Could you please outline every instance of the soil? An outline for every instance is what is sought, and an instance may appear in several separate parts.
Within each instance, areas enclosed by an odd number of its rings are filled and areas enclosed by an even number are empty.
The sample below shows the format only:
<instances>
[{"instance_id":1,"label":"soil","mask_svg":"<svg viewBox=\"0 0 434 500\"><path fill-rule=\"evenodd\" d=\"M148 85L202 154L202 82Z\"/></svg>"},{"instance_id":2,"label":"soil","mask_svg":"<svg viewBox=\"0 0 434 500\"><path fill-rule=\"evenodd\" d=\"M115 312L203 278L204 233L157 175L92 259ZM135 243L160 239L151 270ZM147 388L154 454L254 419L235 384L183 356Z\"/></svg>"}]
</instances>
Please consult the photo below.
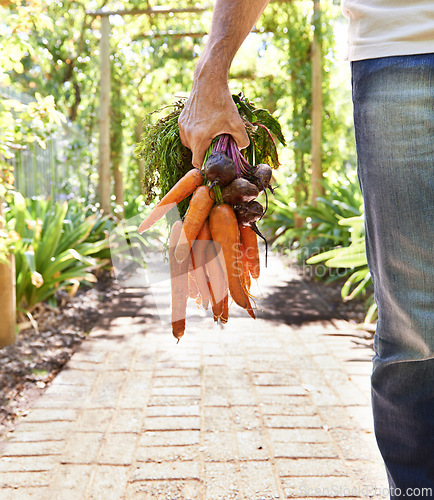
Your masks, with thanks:
<instances>
[{"instance_id":1,"label":"soil","mask_svg":"<svg viewBox=\"0 0 434 500\"><path fill-rule=\"evenodd\" d=\"M113 298L119 291L119 285L107 275L103 275L94 288L80 289L74 297L69 297L67 293L60 292L57 297L60 307L54 308L41 303L33 312L34 325L29 322L22 324L15 343L0 349L0 440L12 429L17 421L28 412L34 402L44 391L47 386L61 370L90 331Z\"/></svg>"},{"instance_id":2,"label":"soil","mask_svg":"<svg viewBox=\"0 0 434 500\"><path fill-rule=\"evenodd\" d=\"M19 334L15 343L0 350L0 440L4 439L20 418L26 415L35 401L44 391L47 386L61 370L101 316L108 305L120 291L120 284L107 275L100 279L94 288L80 290L72 299L65 293L58 294L59 308L52 308L46 305L41 305L32 313L37 325L37 329L29 324ZM333 315L360 325L364 322L365 310L361 300L354 300L343 304L340 294L342 283L337 282L330 284L315 280L301 269L298 271L311 289L326 306L332 309ZM364 336L368 342L372 339L372 329L363 327Z\"/></svg>"}]
</instances>

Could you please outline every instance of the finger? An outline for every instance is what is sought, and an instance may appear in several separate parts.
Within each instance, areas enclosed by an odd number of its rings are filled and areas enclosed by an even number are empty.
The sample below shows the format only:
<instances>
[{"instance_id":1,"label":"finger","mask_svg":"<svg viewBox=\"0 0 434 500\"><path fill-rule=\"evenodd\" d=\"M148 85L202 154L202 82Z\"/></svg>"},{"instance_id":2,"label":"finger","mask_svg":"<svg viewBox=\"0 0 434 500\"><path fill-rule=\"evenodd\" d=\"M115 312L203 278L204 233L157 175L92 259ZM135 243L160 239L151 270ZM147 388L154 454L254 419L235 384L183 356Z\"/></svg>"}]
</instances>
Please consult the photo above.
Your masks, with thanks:
<instances>
[{"instance_id":1,"label":"finger","mask_svg":"<svg viewBox=\"0 0 434 500\"><path fill-rule=\"evenodd\" d=\"M203 165L204 158L207 150L211 142L207 143L202 143L193 150L192 163L194 167L201 169Z\"/></svg>"}]
</instances>

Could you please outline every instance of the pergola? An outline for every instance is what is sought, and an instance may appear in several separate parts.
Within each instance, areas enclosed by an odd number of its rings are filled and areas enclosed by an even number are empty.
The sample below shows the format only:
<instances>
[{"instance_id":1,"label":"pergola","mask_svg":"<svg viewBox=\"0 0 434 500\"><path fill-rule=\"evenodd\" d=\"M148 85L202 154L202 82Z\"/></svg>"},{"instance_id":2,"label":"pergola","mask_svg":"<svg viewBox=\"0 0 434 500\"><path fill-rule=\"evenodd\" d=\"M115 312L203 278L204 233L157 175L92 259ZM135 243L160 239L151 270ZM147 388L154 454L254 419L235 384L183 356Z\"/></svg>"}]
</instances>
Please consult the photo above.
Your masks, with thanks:
<instances>
[{"instance_id":1,"label":"pergola","mask_svg":"<svg viewBox=\"0 0 434 500\"><path fill-rule=\"evenodd\" d=\"M88 15L101 18L100 56L101 60L99 134L99 179L98 192L101 209L106 213L110 213L110 117L110 84L111 80L110 67L110 46L109 42L111 29L109 16L114 15L122 16L157 15L166 15L180 13L199 13L211 10L211 6L206 7L178 8L155 7L144 9L120 10L113 11L107 10L100 10L92 12L87 12ZM322 177L321 154L321 113L322 103L321 50L320 41L317 33L314 33L312 52L312 148L311 152L312 160L312 184L314 193L320 193L322 188L320 181ZM181 32L168 31L164 32L152 32L144 34L144 36L157 37L161 36L180 37L190 37L199 38L205 36L206 32ZM320 11L320 0L313 0L314 6L314 17L318 18Z\"/></svg>"},{"instance_id":2,"label":"pergola","mask_svg":"<svg viewBox=\"0 0 434 500\"><path fill-rule=\"evenodd\" d=\"M115 11L103 10L92 12L87 12L88 15L101 18L101 29L100 52L101 61L100 94L99 139L99 186L98 191L101 208L105 213L110 213L110 86L111 76L110 71L110 46L109 42L110 34L110 15L128 16L147 15L165 15L173 13L204 12L212 7L196 8L178 8L152 7L154 8ZM321 115L322 101L321 52L320 37L315 29L313 38L312 53L312 145L311 153L312 161L312 174L313 202L321 190L321 179L322 175L321 160ZM0 347L13 343L15 339L16 306L15 301L15 273L13 255L11 253L9 262L0 263L0 280L2 284L0 292L0 313L2 320L0 327ZM164 33L146 33L146 36L197 37L203 37L207 33L184 33L166 32ZM318 24L320 17L320 0L313 0L314 8L314 19ZM1 213L1 199L0 201L0 215Z\"/></svg>"}]
</instances>

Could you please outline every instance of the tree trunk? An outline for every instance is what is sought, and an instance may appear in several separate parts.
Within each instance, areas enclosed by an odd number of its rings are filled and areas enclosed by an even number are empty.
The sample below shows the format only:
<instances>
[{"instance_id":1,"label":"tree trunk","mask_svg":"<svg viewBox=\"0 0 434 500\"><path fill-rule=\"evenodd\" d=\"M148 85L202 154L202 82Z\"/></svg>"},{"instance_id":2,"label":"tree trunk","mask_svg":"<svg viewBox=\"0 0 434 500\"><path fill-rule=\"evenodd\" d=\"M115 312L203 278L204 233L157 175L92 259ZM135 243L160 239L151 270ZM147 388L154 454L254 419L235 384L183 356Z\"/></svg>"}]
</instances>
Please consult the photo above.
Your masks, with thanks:
<instances>
[{"instance_id":1,"label":"tree trunk","mask_svg":"<svg viewBox=\"0 0 434 500\"><path fill-rule=\"evenodd\" d=\"M113 166L114 188L114 192L116 200L116 204L118 205L118 209L120 209L119 218L123 218L124 210L124 194L123 177L122 172L119 166L119 162L115 162Z\"/></svg>"},{"instance_id":2,"label":"tree trunk","mask_svg":"<svg viewBox=\"0 0 434 500\"><path fill-rule=\"evenodd\" d=\"M98 192L101 209L107 214L111 211L110 195L111 191L110 166L110 86L111 82L110 59L110 24L108 15L101 18L101 37L100 46L101 68L100 93L99 146L99 179Z\"/></svg>"},{"instance_id":3,"label":"tree trunk","mask_svg":"<svg viewBox=\"0 0 434 500\"><path fill-rule=\"evenodd\" d=\"M139 184L141 187L144 176L144 162L142 159L138 159L138 178ZM138 120L136 128L137 142L140 142L143 132L143 121L144 120L140 119ZM140 192L142 192L142 189L140 189Z\"/></svg>"},{"instance_id":4,"label":"tree trunk","mask_svg":"<svg viewBox=\"0 0 434 500\"><path fill-rule=\"evenodd\" d=\"M302 178L304 168L303 153L297 149L294 153L297 176L298 178L294 185L295 204L298 209L304 206L306 201L305 193L306 191L306 187L303 183ZM294 212L294 228L298 229L303 227L304 223L304 218L300 216L297 212Z\"/></svg>"},{"instance_id":5,"label":"tree trunk","mask_svg":"<svg viewBox=\"0 0 434 500\"><path fill-rule=\"evenodd\" d=\"M323 195L324 191L321 181L323 177L321 156L322 148L322 68L321 45L321 36L320 32L321 20L320 0L314 0L314 32L312 46L312 108L311 145L311 202L315 207L317 198Z\"/></svg>"},{"instance_id":6,"label":"tree trunk","mask_svg":"<svg viewBox=\"0 0 434 500\"><path fill-rule=\"evenodd\" d=\"M0 348L6 346L15 342L16 322L16 305L15 282L15 266L14 255L10 254L7 262L0 263L0 281L1 285L0 290Z\"/></svg>"}]
</instances>

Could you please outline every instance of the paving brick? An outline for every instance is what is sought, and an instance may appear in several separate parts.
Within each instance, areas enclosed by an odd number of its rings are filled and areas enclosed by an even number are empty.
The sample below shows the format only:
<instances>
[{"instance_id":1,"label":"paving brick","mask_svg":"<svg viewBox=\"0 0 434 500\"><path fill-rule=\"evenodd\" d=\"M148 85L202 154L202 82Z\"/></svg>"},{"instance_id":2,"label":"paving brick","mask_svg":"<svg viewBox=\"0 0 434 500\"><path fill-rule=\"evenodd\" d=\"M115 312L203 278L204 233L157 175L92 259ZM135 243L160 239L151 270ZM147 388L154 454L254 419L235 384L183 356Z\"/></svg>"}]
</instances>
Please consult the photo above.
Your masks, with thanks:
<instances>
[{"instance_id":1,"label":"paving brick","mask_svg":"<svg viewBox=\"0 0 434 500\"><path fill-rule=\"evenodd\" d=\"M48 494L49 489L48 486L44 487L31 487L9 488L2 488L1 495L2 500L26 500L30 499L37 500L45 500L49 499Z\"/></svg>"},{"instance_id":2,"label":"paving brick","mask_svg":"<svg viewBox=\"0 0 434 500\"><path fill-rule=\"evenodd\" d=\"M60 455L65 445L64 441L43 441L41 442L8 442L1 454L5 457L12 456L29 456L33 457L43 455Z\"/></svg>"},{"instance_id":3,"label":"paving brick","mask_svg":"<svg viewBox=\"0 0 434 500\"><path fill-rule=\"evenodd\" d=\"M255 406L232 406L231 409L234 429L239 430L252 430L260 428L262 426L260 418L261 414L259 407Z\"/></svg>"},{"instance_id":4,"label":"paving brick","mask_svg":"<svg viewBox=\"0 0 434 500\"><path fill-rule=\"evenodd\" d=\"M148 402L148 406L163 406L167 405L172 406L191 406L198 405L200 401L200 397L180 396L170 396L154 395L150 397Z\"/></svg>"},{"instance_id":5,"label":"paving brick","mask_svg":"<svg viewBox=\"0 0 434 500\"><path fill-rule=\"evenodd\" d=\"M162 383L161 379L165 378L169 378L172 382L176 381L180 378L188 380L192 380L196 381L200 377L201 371L195 368L167 368L163 369L155 370L154 380L158 380Z\"/></svg>"},{"instance_id":6,"label":"paving brick","mask_svg":"<svg viewBox=\"0 0 434 500\"><path fill-rule=\"evenodd\" d=\"M74 426L74 431L79 432L104 432L109 426L114 414L114 409L92 409L86 408L80 415L77 421Z\"/></svg>"},{"instance_id":7,"label":"paving brick","mask_svg":"<svg viewBox=\"0 0 434 500\"><path fill-rule=\"evenodd\" d=\"M118 409L114 411L109 428L110 432L115 433L137 433L141 432L144 410L140 409Z\"/></svg>"},{"instance_id":8,"label":"paving brick","mask_svg":"<svg viewBox=\"0 0 434 500\"><path fill-rule=\"evenodd\" d=\"M316 429L298 429L284 428L280 429L270 428L269 433L271 440L275 442L280 442L291 443L295 442L318 443L328 442L332 439L330 435L324 430Z\"/></svg>"},{"instance_id":9,"label":"paving brick","mask_svg":"<svg viewBox=\"0 0 434 500\"><path fill-rule=\"evenodd\" d=\"M337 458L333 459L326 458L320 459L316 457L307 459L305 458L281 458L277 459L277 467L281 476L350 476L350 469L343 461Z\"/></svg>"},{"instance_id":10,"label":"paving brick","mask_svg":"<svg viewBox=\"0 0 434 500\"><path fill-rule=\"evenodd\" d=\"M145 447L141 446L137 448L135 458L137 462L155 462L172 461L176 460L185 461L197 460L200 454L199 447L198 445L172 445L170 446L147 446Z\"/></svg>"},{"instance_id":11,"label":"paving brick","mask_svg":"<svg viewBox=\"0 0 434 500\"><path fill-rule=\"evenodd\" d=\"M139 409L145 407L148 401L151 387L151 377L149 372L134 372L126 378L121 389L119 399L117 404L121 408Z\"/></svg>"},{"instance_id":12,"label":"paving brick","mask_svg":"<svg viewBox=\"0 0 434 500\"><path fill-rule=\"evenodd\" d=\"M133 456L137 442L139 438L138 434L126 433L106 434L96 460L99 464L122 465L130 465L133 461Z\"/></svg>"},{"instance_id":13,"label":"paving brick","mask_svg":"<svg viewBox=\"0 0 434 500\"><path fill-rule=\"evenodd\" d=\"M290 498L293 497L300 498L307 497L319 499L322 498L369 498L365 496L365 492L360 485L350 478L344 477L326 477L320 476L318 477L298 477L282 478L283 485L285 494Z\"/></svg>"},{"instance_id":14,"label":"paving brick","mask_svg":"<svg viewBox=\"0 0 434 500\"><path fill-rule=\"evenodd\" d=\"M76 500L83 497L91 478L91 474L93 469L92 465L65 464L61 464L57 470L54 478L51 478L50 484L50 488L48 491L48 500L60 498L63 500Z\"/></svg>"},{"instance_id":15,"label":"paving brick","mask_svg":"<svg viewBox=\"0 0 434 500\"><path fill-rule=\"evenodd\" d=\"M269 403L260 402L259 407L264 415L291 416L311 416L317 414L316 408L313 406L308 398L303 398L304 404L293 405L283 404L278 404L273 402Z\"/></svg>"},{"instance_id":16,"label":"paving brick","mask_svg":"<svg viewBox=\"0 0 434 500\"><path fill-rule=\"evenodd\" d=\"M19 424L15 430L17 434L39 433L41 429L46 426L42 426L40 422L28 422L26 419ZM56 433L60 436L67 433L71 429L74 424L69 421L57 421L51 422L47 423L51 433Z\"/></svg>"},{"instance_id":17,"label":"paving brick","mask_svg":"<svg viewBox=\"0 0 434 500\"><path fill-rule=\"evenodd\" d=\"M19 489L27 487L48 486L50 483L50 471L39 472L36 474L32 472L0 472L0 491L4 488L8 488Z\"/></svg>"},{"instance_id":18,"label":"paving brick","mask_svg":"<svg viewBox=\"0 0 434 500\"><path fill-rule=\"evenodd\" d=\"M160 481L156 480L150 481L136 481L128 485L126 496L127 500L143 499L162 500L197 500L203 497L202 492L202 484L197 480L164 480Z\"/></svg>"},{"instance_id":19,"label":"paving brick","mask_svg":"<svg viewBox=\"0 0 434 500\"><path fill-rule=\"evenodd\" d=\"M140 437L140 446L166 446L189 445L199 444L199 431L193 430L179 430L177 431L144 431Z\"/></svg>"},{"instance_id":20,"label":"paving brick","mask_svg":"<svg viewBox=\"0 0 434 500\"><path fill-rule=\"evenodd\" d=\"M265 424L267 427L278 428L322 428L324 424L318 415L269 415L265 417Z\"/></svg>"},{"instance_id":21,"label":"paving brick","mask_svg":"<svg viewBox=\"0 0 434 500\"><path fill-rule=\"evenodd\" d=\"M253 390L246 389L242 388L230 388L228 391L229 398L231 405L250 405L255 406L257 405L257 401Z\"/></svg>"},{"instance_id":22,"label":"paving brick","mask_svg":"<svg viewBox=\"0 0 434 500\"><path fill-rule=\"evenodd\" d=\"M195 397L200 398L200 386L190 386L182 387L184 386L177 387L174 386L170 387L152 387L152 396L180 396Z\"/></svg>"},{"instance_id":23,"label":"paving brick","mask_svg":"<svg viewBox=\"0 0 434 500\"><path fill-rule=\"evenodd\" d=\"M239 498L239 490L237 482L237 474L235 465L233 463L221 462L207 462L205 465L205 498L208 500L235 500Z\"/></svg>"},{"instance_id":24,"label":"paving brick","mask_svg":"<svg viewBox=\"0 0 434 500\"><path fill-rule=\"evenodd\" d=\"M273 385L282 386L289 385L293 386L299 384L299 379L297 374L293 372L287 372L283 371L285 372L279 373L273 372L253 373L253 380L255 385L260 385L275 386Z\"/></svg>"},{"instance_id":25,"label":"paving brick","mask_svg":"<svg viewBox=\"0 0 434 500\"><path fill-rule=\"evenodd\" d=\"M65 441L65 434L55 430L46 430L46 428L41 426L41 430L35 431L34 432L28 431L24 432L17 429L11 435L8 439L8 441L13 443L20 442L34 442L57 441Z\"/></svg>"},{"instance_id":26,"label":"paving brick","mask_svg":"<svg viewBox=\"0 0 434 500\"><path fill-rule=\"evenodd\" d=\"M0 457L0 473L9 472L29 472L48 471L53 469L58 462L58 457L55 455L42 455L38 456Z\"/></svg>"},{"instance_id":27,"label":"paving brick","mask_svg":"<svg viewBox=\"0 0 434 500\"><path fill-rule=\"evenodd\" d=\"M356 429L351 430L337 429L331 429L329 432L341 450L345 458L351 460L375 460L377 451L376 447L374 445L374 441L373 436L356 430Z\"/></svg>"},{"instance_id":28,"label":"paving brick","mask_svg":"<svg viewBox=\"0 0 434 500\"><path fill-rule=\"evenodd\" d=\"M238 455L240 460L266 460L268 457L268 449L265 438L264 433L257 430L250 430L246 431L241 431L237 432L238 450Z\"/></svg>"},{"instance_id":29,"label":"paving brick","mask_svg":"<svg viewBox=\"0 0 434 500\"><path fill-rule=\"evenodd\" d=\"M125 493L125 488L128 477L128 469L125 467L100 465L95 468L93 475L92 481L86 492L86 497L93 500L118 500L123 498Z\"/></svg>"},{"instance_id":30,"label":"paving brick","mask_svg":"<svg viewBox=\"0 0 434 500\"><path fill-rule=\"evenodd\" d=\"M229 399L226 390L227 389L215 387L213 388L208 388L204 393L202 399L202 406L229 406Z\"/></svg>"},{"instance_id":31,"label":"paving brick","mask_svg":"<svg viewBox=\"0 0 434 500\"><path fill-rule=\"evenodd\" d=\"M279 491L275 482L270 462L266 461L253 461L249 462L242 462L240 465L240 481L245 498L252 500L269 500L279 498Z\"/></svg>"},{"instance_id":32,"label":"paving brick","mask_svg":"<svg viewBox=\"0 0 434 500\"><path fill-rule=\"evenodd\" d=\"M169 462L153 463L143 462L139 463L132 476L131 481L155 480L162 479L166 480L175 479L180 479L184 480L193 479L199 479L199 470L198 463L193 461L171 461Z\"/></svg>"},{"instance_id":33,"label":"paving brick","mask_svg":"<svg viewBox=\"0 0 434 500\"><path fill-rule=\"evenodd\" d=\"M153 379L153 388L162 387L167 387L196 386L200 386L201 381L199 375L191 376L161 376L155 375Z\"/></svg>"},{"instance_id":34,"label":"paving brick","mask_svg":"<svg viewBox=\"0 0 434 500\"><path fill-rule=\"evenodd\" d=\"M146 416L149 417L175 416L200 416L200 405L176 406L169 405L167 406L148 406L146 410Z\"/></svg>"},{"instance_id":35,"label":"paving brick","mask_svg":"<svg viewBox=\"0 0 434 500\"><path fill-rule=\"evenodd\" d=\"M41 422L74 421L76 420L80 410L74 409L56 409L35 408L30 411L26 417L26 422Z\"/></svg>"},{"instance_id":36,"label":"paving brick","mask_svg":"<svg viewBox=\"0 0 434 500\"><path fill-rule=\"evenodd\" d=\"M204 434L203 442L203 446L201 447L206 461L224 461L228 462L236 459L237 452L233 436L227 432L209 432Z\"/></svg>"},{"instance_id":37,"label":"paving brick","mask_svg":"<svg viewBox=\"0 0 434 500\"><path fill-rule=\"evenodd\" d=\"M124 372L120 371L116 372L105 372L101 373L94 386L92 391L85 405L89 408L112 408L116 406L116 402L125 383L127 376Z\"/></svg>"},{"instance_id":38,"label":"paving brick","mask_svg":"<svg viewBox=\"0 0 434 500\"><path fill-rule=\"evenodd\" d=\"M231 419L231 411L228 407L210 406L206 406L203 410L203 430L206 432L223 431L230 432L232 424Z\"/></svg>"},{"instance_id":39,"label":"paving brick","mask_svg":"<svg viewBox=\"0 0 434 500\"><path fill-rule=\"evenodd\" d=\"M338 458L339 454L336 446L332 443L300 443L298 442L292 443L274 442L272 446L274 451L274 456L278 458L316 458L320 459L325 458Z\"/></svg>"},{"instance_id":40,"label":"paving brick","mask_svg":"<svg viewBox=\"0 0 434 500\"><path fill-rule=\"evenodd\" d=\"M64 454L62 455L61 462L66 464L70 463L77 464L90 464L95 461L103 439L103 433L79 432L70 433Z\"/></svg>"},{"instance_id":41,"label":"paving brick","mask_svg":"<svg viewBox=\"0 0 434 500\"><path fill-rule=\"evenodd\" d=\"M256 385L256 390L260 399L264 396L283 395L296 396L300 395L301 396L305 395L305 391L302 386L296 385L289 386L279 385Z\"/></svg>"},{"instance_id":42,"label":"paving brick","mask_svg":"<svg viewBox=\"0 0 434 500\"><path fill-rule=\"evenodd\" d=\"M195 416L172 416L168 417L147 417L144 422L144 430L200 430L200 418Z\"/></svg>"}]
</instances>

